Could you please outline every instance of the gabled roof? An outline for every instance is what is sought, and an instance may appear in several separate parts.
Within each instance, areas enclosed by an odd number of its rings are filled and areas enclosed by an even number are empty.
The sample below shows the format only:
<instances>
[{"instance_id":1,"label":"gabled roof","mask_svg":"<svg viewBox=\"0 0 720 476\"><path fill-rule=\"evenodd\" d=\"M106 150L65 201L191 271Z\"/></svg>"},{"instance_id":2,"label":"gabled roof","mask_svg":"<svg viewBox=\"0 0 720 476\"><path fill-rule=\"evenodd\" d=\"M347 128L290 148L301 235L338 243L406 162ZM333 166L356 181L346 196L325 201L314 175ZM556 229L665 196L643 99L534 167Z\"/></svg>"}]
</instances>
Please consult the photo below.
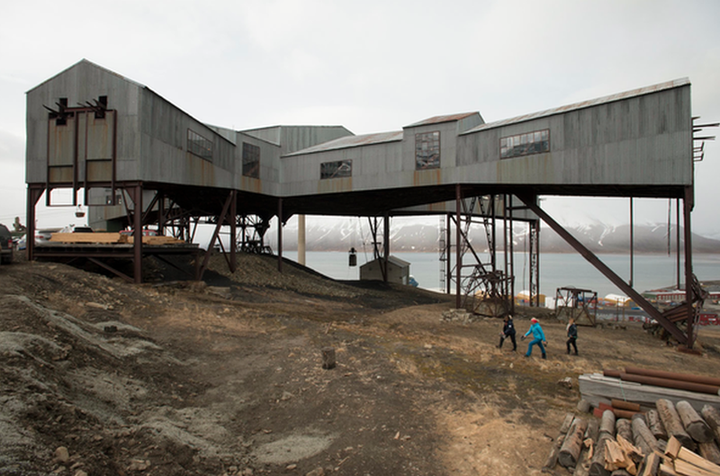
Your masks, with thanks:
<instances>
[{"instance_id":1,"label":"gabled roof","mask_svg":"<svg viewBox=\"0 0 720 476\"><path fill-rule=\"evenodd\" d=\"M461 134L463 135L523 122L595 106L645 95L691 84L688 78L684 78L675 80L615 94L547 110L480 125Z\"/></svg>"},{"instance_id":2,"label":"gabled roof","mask_svg":"<svg viewBox=\"0 0 720 476\"><path fill-rule=\"evenodd\" d=\"M101 70L106 73L117 77L134 84L142 88L147 88L146 86L119 74L112 71L86 59L82 59L73 65L51 77L27 91L26 94L31 92L45 84L65 74L69 71L73 69L77 68L81 66L89 66Z\"/></svg>"},{"instance_id":3,"label":"gabled roof","mask_svg":"<svg viewBox=\"0 0 720 476\"><path fill-rule=\"evenodd\" d=\"M442 123L458 121L474 115L480 116L478 112L469 112L467 113L460 113L456 114L448 115L435 116L409 125L403 128L409 128Z\"/></svg>"},{"instance_id":4,"label":"gabled roof","mask_svg":"<svg viewBox=\"0 0 720 476\"><path fill-rule=\"evenodd\" d=\"M397 141L401 141L403 137L403 131L388 132L360 135L346 136L285 155L284 157L314 153L370 145Z\"/></svg>"}]
</instances>

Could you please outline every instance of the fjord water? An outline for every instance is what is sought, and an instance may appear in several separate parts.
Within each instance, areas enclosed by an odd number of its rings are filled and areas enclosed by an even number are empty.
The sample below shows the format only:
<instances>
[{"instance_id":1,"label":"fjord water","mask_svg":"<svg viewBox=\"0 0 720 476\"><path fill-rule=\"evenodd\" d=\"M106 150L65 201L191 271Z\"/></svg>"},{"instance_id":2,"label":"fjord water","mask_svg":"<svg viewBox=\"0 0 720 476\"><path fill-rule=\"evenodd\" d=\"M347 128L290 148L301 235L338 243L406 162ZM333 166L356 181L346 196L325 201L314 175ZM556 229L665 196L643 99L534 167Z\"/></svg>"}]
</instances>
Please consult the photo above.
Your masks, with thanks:
<instances>
[{"instance_id":1,"label":"fjord water","mask_svg":"<svg viewBox=\"0 0 720 476\"><path fill-rule=\"evenodd\" d=\"M622 294L610 281L578 254L572 253L541 253L540 258L540 292L548 297L554 297L557 288L570 286L596 291L601 298L609 294ZM640 292L670 286L677 284L677 263L675 255L670 256L663 254L634 255L633 264L633 288ZM359 251L357 257L357 267L349 267L348 253L340 252L306 252L306 265L322 274L338 280L359 280L359 269L361 265L372 259L372 254ZM422 288L433 290L442 289L439 255L435 253L419 252L398 252L391 255L410 263L410 273ZM693 270L700 282L707 280L720 280L720 254L694 254L693 259ZM599 254L598 258L627 282L630 278L630 256L623 254ZM529 288L528 273L529 265L527 255L517 252L514 263L516 279L515 288L516 293ZM296 251L284 252L284 256L294 261L298 260ZM680 269L681 279L684 283L684 263L681 259Z\"/></svg>"}]
</instances>

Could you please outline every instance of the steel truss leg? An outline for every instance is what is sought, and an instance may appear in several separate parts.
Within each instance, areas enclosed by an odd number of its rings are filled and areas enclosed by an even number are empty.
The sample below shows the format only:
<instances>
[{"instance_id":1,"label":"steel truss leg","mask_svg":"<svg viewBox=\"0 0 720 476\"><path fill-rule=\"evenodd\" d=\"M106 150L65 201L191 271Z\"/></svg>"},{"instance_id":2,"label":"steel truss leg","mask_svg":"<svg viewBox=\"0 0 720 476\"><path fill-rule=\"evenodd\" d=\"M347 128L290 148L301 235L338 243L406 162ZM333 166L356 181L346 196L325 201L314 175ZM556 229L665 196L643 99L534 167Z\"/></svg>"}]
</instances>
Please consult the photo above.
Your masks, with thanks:
<instances>
[{"instance_id":1,"label":"steel truss leg","mask_svg":"<svg viewBox=\"0 0 720 476\"><path fill-rule=\"evenodd\" d=\"M626 293L635 303L648 313L648 315L659 323L679 342L689 347L691 343L688 336L641 295L631 287L619 276L606 265L596 256L537 205L533 196L519 195L517 196L537 215L588 261L622 291ZM686 255L686 274L692 275L689 262ZM686 227L689 223L689 212L686 205ZM689 297L689 285L686 281L686 293ZM690 239L686 230L686 240ZM686 252L689 245L686 241ZM691 300L689 306L692 306Z\"/></svg>"}]
</instances>

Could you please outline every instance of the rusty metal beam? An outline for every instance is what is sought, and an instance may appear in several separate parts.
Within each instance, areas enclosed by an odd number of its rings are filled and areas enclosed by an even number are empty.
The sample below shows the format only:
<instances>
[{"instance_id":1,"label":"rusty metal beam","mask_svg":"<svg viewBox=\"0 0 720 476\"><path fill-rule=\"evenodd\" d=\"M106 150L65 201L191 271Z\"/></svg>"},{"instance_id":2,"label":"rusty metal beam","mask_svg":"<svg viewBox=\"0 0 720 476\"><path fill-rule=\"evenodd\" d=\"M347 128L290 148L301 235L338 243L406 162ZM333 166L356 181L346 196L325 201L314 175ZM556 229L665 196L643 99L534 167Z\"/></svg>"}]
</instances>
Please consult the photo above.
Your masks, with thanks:
<instances>
[{"instance_id":1,"label":"rusty metal beam","mask_svg":"<svg viewBox=\"0 0 720 476\"><path fill-rule=\"evenodd\" d=\"M649 302L641 295L631 287L619 276L606 265L596 256L552 218L540 207L535 202L534 197L521 194L517 195L526 205L590 263L612 282L622 291L626 293L635 303L648 313L648 315L656 320L675 338L682 344L689 345L689 340L687 335L672 322L667 319Z\"/></svg>"},{"instance_id":2,"label":"rusty metal beam","mask_svg":"<svg viewBox=\"0 0 720 476\"><path fill-rule=\"evenodd\" d=\"M461 210L462 192L461 185L458 183L455 188L456 196L456 309L461 309L461 281L462 277L461 273L462 265L461 240L461 232L460 228L461 218Z\"/></svg>"},{"instance_id":3,"label":"rusty metal beam","mask_svg":"<svg viewBox=\"0 0 720 476\"><path fill-rule=\"evenodd\" d=\"M130 283L131 283L135 280L118 270L95 258L89 257L85 258L104 269L114 274Z\"/></svg>"},{"instance_id":4,"label":"rusty metal beam","mask_svg":"<svg viewBox=\"0 0 720 476\"><path fill-rule=\"evenodd\" d=\"M133 262L134 266L134 281L138 284L142 283L142 212L143 208L142 203L142 183L137 183L134 188L134 210L133 221L134 231L133 229L134 242L133 246L134 254Z\"/></svg>"},{"instance_id":5,"label":"rusty metal beam","mask_svg":"<svg viewBox=\"0 0 720 476\"><path fill-rule=\"evenodd\" d=\"M201 266L198 272L198 280L201 280L204 273L207 268L211 254L213 250L214 244L218 237L221 228L226 218L230 205L231 201L234 197L234 193L229 193L227 198L224 203L221 213L217 221L216 226L211 239L209 243Z\"/></svg>"},{"instance_id":6,"label":"rusty metal beam","mask_svg":"<svg viewBox=\"0 0 720 476\"><path fill-rule=\"evenodd\" d=\"M230 223L230 234L231 238L230 247L230 270L233 274L237 268L237 256L236 258L237 242L236 236L237 230L237 190L231 190Z\"/></svg>"},{"instance_id":7,"label":"rusty metal beam","mask_svg":"<svg viewBox=\"0 0 720 476\"><path fill-rule=\"evenodd\" d=\"M28 261L32 261L34 259L35 239L35 235L36 227L35 223L36 219L36 206L38 201L44 190L44 187L29 185L27 191L26 216L27 221L26 230L26 254Z\"/></svg>"},{"instance_id":8,"label":"rusty metal beam","mask_svg":"<svg viewBox=\"0 0 720 476\"><path fill-rule=\"evenodd\" d=\"M694 279L692 265L692 247L691 212L694 206L694 195L692 187L685 187L684 192L683 206L684 222L684 246L685 268L685 305L687 309L686 332L689 339L685 343L688 348L692 348L695 340L694 324L695 316L693 305L693 292L691 284L694 283Z\"/></svg>"},{"instance_id":9,"label":"rusty metal beam","mask_svg":"<svg viewBox=\"0 0 720 476\"><path fill-rule=\"evenodd\" d=\"M278 270L281 274L282 272L283 265L282 260L282 239L283 217L283 199L278 197L278 208L277 212L278 220Z\"/></svg>"}]
</instances>

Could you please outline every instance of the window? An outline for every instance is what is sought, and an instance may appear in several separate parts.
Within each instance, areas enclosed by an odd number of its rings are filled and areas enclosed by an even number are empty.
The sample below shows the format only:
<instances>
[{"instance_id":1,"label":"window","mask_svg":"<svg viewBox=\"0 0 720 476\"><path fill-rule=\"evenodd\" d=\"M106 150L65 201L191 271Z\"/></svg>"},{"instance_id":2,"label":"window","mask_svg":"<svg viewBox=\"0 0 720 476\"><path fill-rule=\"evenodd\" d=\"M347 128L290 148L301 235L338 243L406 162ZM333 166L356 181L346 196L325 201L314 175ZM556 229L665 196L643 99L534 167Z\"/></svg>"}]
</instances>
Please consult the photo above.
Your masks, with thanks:
<instances>
[{"instance_id":1,"label":"window","mask_svg":"<svg viewBox=\"0 0 720 476\"><path fill-rule=\"evenodd\" d=\"M213 155L213 142L209 140L197 133L189 129L188 128L187 145L187 151L205 160L212 161Z\"/></svg>"},{"instance_id":2,"label":"window","mask_svg":"<svg viewBox=\"0 0 720 476\"><path fill-rule=\"evenodd\" d=\"M352 177L352 160L342 160L344 161L327 162L321 163L320 178L325 179L348 177Z\"/></svg>"},{"instance_id":3,"label":"window","mask_svg":"<svg viewBox=\"0 0 720 476\"><path fill-rule=\"evenodd\" d=\"M440 131L434 131L436 132L419 133L415 135L416 169L416 170L433 169L440 167Z\"/></svg>"},{"instance_id":4,"label":"window","mask_svg":"<svg viewBox=\"0 0 720 476\"><path fill-rule=\"evenodd\" d=\"M500 138L500 158L503 159L542 153L549 152L549 130L536 131Z\"/></svg>"},{"instance_id":5,"label":"window","mask_svg":"<svg viewBox=\"0 0 720 476\"><path fill-rule=\"evenodd\" d=\"M255 145L243 142L242 155L242 175L253 178L259 178L260 154L260 148Z\"/></svg>"},{"instance_id":6,"label":"window","mask_svg":"<svg viewBox=\"0 0 720 476\"><path fill-rule=\"evenodd\" d=\"M65 110L68 105L68 98L59 98L59 100L57 103L59 112L55 113L51 112L50 115L51 118L56 118L56 126L67 126L67 117L72 117L72 113L66 113Z\"/></svg>"},{"instance_id":7,"label":"window","mask_svg":"<svg viewBox=\"0 0 720 476\"><path fill-rule=\"evenodd\" d=\"M96 103L97 107L94 114L95 119L104 119L106 110L107 110L108 100L107 96L99 96L99 97Z\"/></svg>"}]
</instances>

